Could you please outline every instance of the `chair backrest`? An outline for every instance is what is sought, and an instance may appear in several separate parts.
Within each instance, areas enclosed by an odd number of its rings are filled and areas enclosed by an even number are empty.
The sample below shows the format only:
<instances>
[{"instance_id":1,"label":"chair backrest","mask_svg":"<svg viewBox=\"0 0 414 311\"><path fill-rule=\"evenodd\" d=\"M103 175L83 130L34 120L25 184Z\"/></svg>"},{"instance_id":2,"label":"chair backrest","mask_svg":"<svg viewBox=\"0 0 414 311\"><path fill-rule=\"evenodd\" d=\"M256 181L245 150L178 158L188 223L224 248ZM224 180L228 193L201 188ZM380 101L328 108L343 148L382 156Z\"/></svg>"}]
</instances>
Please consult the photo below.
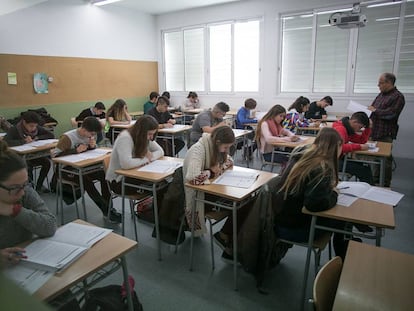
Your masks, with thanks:
<instances>
[{"instance_id":1,"label":"chair backrest","mask_svg":"<svg viewBox=\"0 0 414 311\"><path fill-rule=\"evenodd\" d=\"M314 282L313 291L313 300L314 306L316 311L325 311L332 310L333 305L342 269L342 260L338 255L325 264L320 270L317 275Z\"/></svg>"}]
</instances>

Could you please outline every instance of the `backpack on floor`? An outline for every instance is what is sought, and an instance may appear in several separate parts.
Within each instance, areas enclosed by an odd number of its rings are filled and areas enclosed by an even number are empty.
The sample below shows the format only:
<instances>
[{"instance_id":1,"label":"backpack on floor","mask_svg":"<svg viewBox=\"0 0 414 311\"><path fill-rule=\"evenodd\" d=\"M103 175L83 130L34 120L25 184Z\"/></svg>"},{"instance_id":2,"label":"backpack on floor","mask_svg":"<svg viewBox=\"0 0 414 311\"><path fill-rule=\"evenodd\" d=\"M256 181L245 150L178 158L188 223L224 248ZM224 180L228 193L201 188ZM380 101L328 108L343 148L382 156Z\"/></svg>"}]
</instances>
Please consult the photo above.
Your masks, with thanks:
<instances>
[{"instance_id":1,"label":"backpack on floor","mask_svg":"<svg viewBox=\"0 0 414 311\"><path fill-rule=\"evenodd\" d=\"M82 310L85 311L121 311L128 310L128 306L127 302L126 291L123 285L109 285L107 286L93 289L89 291L88 296ZM134 279L129 275L129 281L131 290L133 306L133 311L143 311L143 308L134 289Z\"/></svg>"}]
</instances>

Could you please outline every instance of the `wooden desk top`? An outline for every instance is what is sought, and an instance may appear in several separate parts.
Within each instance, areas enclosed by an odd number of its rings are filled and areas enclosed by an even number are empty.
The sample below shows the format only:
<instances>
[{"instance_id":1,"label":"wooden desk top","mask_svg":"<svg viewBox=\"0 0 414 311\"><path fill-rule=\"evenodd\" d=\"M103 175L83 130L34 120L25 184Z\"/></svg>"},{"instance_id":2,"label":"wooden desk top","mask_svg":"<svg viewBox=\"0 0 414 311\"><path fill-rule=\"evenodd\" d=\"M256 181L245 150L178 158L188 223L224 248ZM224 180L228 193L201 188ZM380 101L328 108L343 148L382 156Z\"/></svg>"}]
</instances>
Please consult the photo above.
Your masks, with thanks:
<instances>
[{"instance_id":1,"label":"wooden desk top","mask_svg":"<svg viewBox=\"0 0 414 311\"><path fill-rule=\"evenodd\" d=\"M102 147L98 149L107 149L108 153L104 155L96 157L97 158L82 160L83 161L73 162L65 161L64 157L57 157L51 159L55 163L59 163L76 168L82 168L90 166L102 162L105 157L112 151L112 149L107 147Z\"/></svg>"},{"instance_id":2,"label":"wooden desk top","mask_svg":"<svg viewBox=\"0 0 414 311\"><path fill-rule=\"evenodd\" d=\"M128 112L130 116L141 116L145 113L142 111L134 111L132 112Z\"/></svg>"},{"instance_id":3,"label":"wooden desk top","mask_svg":"<svg viewBox=\"0 0 414 311\"><path fill-rule=\"evenodd\" d=\"M376 157L387 157L391 156L392 148L392 143L384 142L377 142L377 147L379 148L378 152L372 152L368 150L366 151L355 151L354 154L361 155L366 155Z\"/></svg>"},{"instance_id":4,"label":"wooden desk top","mask_svg":"<svg viewBox=\"0 0 414 311\"><path fill-rule=\"evenodd\" d=\"M94 245L76 261L61 273L56 274L36 292L33 294L41 300L50 300L65 291L111 262L125 254L133 248L137 246L137 242L114 233L111 233L105 237ZM76 220L75 223L88 224L90 223L80 220Z\"/></svg>"},{"instance_id":5,"label":"wooden desk top","mask_svg":"<svg viewBox=\"0 0 414 311\"><path fill-rule=\"evenodd\" d=\"M34 147L32 149L28 150L21 150L21 151L13 149L13 147L9 148L13 150L18 154L21 155L26 155L35 153L40 152L46 151L54 148L57 146L57 142L53 143L51 143L46 145ZM20 146L16 146L14 147L18 147Z\"/></svg>"},{"instance_id":6,"label":"wooden desk top","mask_svg":"<svg viewBox=\"0 0 414 311\"><path fill-rule=\"evenodd\" d=\"M356 223L364 224L377 227L393 229L395 228L394 208L390 205L363 199L358 199L349 207L338 205L328 210L320 212L311 212L305 208L301 209L304 214L315 215L322 217L329 218Z\"/></svg>"},{"instance_id":7,"label":"wooden desk top","mask_svg":"<svg viewBox=\"0 0 414 311\"><path fill-rule=\"evenodd\" d=\"M323 123L325 123L325 126L322 126L322 127L318 125L318 126L299 127L298 126L298 130L305 131L319 131L323 128L325 127L332 128L333 122L328 121Z\"/></svg>"},{"instance_id":8,"label":"wooden desk top","mask_svg":"<svg viewBox=\"0 0 414 311\"><path fill-rule=\"evenodd\" d=\"M163 128L158 130L158 133L165 134L170 134L181 133L192 129L192 126L190 125L182 125L176 124L179 126L175 126L171 128Z\"/></svg>"},{"instance_id":9,"label":"wooden desk top","mask_svg":"<svg viewBox=\"0 0 414 311\"><path fill-rule=\"evenodd\" d=\"M174 174L174 171L173 171L166 173L162 173L138 171L138 168L132 168L134 169L124 170L116 170L115 173L123 176L146 181L155 182L159 182L164 180L168 177ZM169 157L165 156L157 160L173 161L174 162L183 163L183 159L174 157Z\"/></svg>"},{"instance_id":10,"label":"wooden desk top","mask_svg":"<svg viewBox=\"0 0 414 311\"><path fill-rule=\"evenodd\" d=\"M232 129L236 139L237 139L244 136L249 134L252 133L252 130L236 129Z\"/></svg>"},{"instance_id":11,"label":"wooden desk top","mask_svg":"<svg viewBox=\"0 0 414 311\"><path fill-rule=\"evenodd\" d=\"M182 110L183 113L188 114L197 114L203 111L203 109L201 108L195 108L193 109L186 109Z\"/></svg>"},{"instance_id":12,"label":"wooden desk top","mask_svg":"<svg viewBox=\"0 0 414 311\"><path fill-rule=\"evenodd\" d=\"M238 202L241 201L247 197L253 192L258 189L269 181L273 178L277 176L278 174L248 168L236 166L232 168L234 171L247 172L258 172L259 176L253 185L249 188L241 188L229 186L213 184L205 185L193 185L186 182L185 186L190 188L214 195L215 195Z\"/></svg>"},{"instance_id":13,"label":"wooden desk top","mask_svg":"<svg viewBox=\"0 0 414 311\"><path fill-rule=\"evenodd\" d=\"M115 124L110 126L113 128L117 128L126 129L134 125L136 121L137 120L131 120L129 124Z\"/></svg>"},{"instance_id":14,"label":"wooden desk top","mask_svg":"<svg viewBox=\"0 0 414 311\"><path fill-rule=\"evenodd\" d=\"M314 143L315 137L311 136L300 136L301 138L301 140L296 142L280 142L270 144L273 145L275 147L287 147L294 148L298 146L301 146Z\"/></svg>"},{"instance_id":15,"label":"wooden desk top","mask_svg":"<svg viewBox=\"0 0 414 311\"><path fill-rule=\"evenodd\" d=\"M357 310L361 311L366 310L396 310L401 311L413 309L414 267L414 255L403 253L362 243L351 241L350 240L340 279L334 303L333 310L337 311L341 310Z\"/></svg>"}]
</instances>

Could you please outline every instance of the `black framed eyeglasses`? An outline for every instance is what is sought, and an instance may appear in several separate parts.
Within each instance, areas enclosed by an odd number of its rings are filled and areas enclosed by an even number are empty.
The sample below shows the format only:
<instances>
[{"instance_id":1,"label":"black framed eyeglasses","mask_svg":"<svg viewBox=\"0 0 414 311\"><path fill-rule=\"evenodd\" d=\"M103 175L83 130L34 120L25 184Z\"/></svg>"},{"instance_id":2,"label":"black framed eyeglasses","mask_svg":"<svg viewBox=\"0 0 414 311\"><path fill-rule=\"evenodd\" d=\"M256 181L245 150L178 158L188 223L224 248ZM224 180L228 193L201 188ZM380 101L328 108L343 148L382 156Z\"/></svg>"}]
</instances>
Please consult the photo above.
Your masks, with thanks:
<instances>
[{"instance_id":1,"label":"black framed eyeglasses","mask_svg":"<svg viewBox=\"0 0 414 311\"><path fill-rule=\"evenodd\" d=\"M13 196L18 194L18 193L29 185L30 185L30 181L26 181L24 184L20 185L13 186L11 187L7 187L1 184L0 183L0 188L4 189L4 190L8 191L9 195L13 195Z\"/></svg>"}]
</instances>

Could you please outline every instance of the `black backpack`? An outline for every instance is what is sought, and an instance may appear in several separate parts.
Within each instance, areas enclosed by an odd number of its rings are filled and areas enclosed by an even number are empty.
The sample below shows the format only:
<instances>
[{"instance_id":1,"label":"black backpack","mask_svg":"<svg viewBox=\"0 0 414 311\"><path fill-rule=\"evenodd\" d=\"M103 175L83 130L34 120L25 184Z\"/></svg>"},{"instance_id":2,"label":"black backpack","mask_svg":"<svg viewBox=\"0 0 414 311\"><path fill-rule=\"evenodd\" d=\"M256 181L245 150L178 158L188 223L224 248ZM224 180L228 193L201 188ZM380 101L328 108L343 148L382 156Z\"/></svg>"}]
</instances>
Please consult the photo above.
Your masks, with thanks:
<instances>
[{"instance_id":1,"label":"black backpack","mask_svg":"<svg viewBox=\"0 0 414 311\"><path fill-rule=\"evenodd\" d=\"M103 287L94 289L89 291L88 297L82 309L84 311L121 311L128 310L127 299L121 296L122 286L118 285L110 285ZM134 289L132 292L133 311L143 311L143 308Z\"/></svg>"}]
</instances>

